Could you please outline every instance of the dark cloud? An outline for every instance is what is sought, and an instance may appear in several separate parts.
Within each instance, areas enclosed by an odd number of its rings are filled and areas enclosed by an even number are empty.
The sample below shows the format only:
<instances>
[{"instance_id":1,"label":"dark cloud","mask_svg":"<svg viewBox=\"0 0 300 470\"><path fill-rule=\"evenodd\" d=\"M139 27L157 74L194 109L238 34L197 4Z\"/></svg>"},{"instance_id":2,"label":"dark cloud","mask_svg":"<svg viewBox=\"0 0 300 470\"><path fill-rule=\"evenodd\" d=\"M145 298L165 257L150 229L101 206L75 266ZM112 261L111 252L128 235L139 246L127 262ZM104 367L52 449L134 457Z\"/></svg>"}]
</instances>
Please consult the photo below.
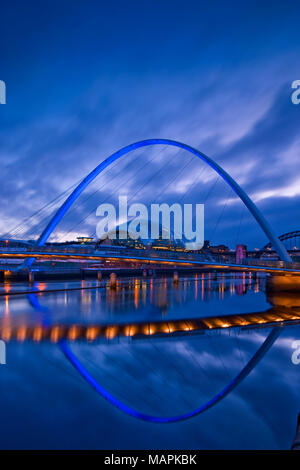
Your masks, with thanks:
<instances>
[{"instance_id":1,"label":"dark cloud","mask_svg":"<svg viewBox=\"0 0 300 470\"><path fill-rule=\"evenodd\" d=\"M131 142L145 138L164 137L183 141L195 146L220 162L254 198L275 227L282 231L279 209L277 215L272 210L276 197L276 208L283 208L289 228L293 230L298 208L297 191L299 108L290 102L290 85L298 76L296 21L293 13L275 6L268 12L257 3L243 6L243 12L235 5L235 16L222 7L218 14L207 5L204 9L182 12L177 3L157 16L150 10L146 16L139 7L134 13L141 17L134 22L129 9L114 11L114 27L111 31L103 18L111 13L109 6L101 14L101 28L83 6L74 8L64 26L55 12L59 10L57 3L51 10L51 16L40 12L40 24L22 41L8 42L12 32L6 28L7 47L12 53L4 56L3 70L7 75L8 103L1 107L0 148L1 181L0 194L2 200L0 229L3 233L63 192L114 151ZM150 164L138 171L138 165L131 168L122 163L99 178L99 192L88 200L84 194L57 230L60 237L77 225L77 233L90 232L95 225L95 209L97 204L108 197L114 201L120 191L127 191L129 196L150 203L154 197L163 197L168 203L183 198L185 202L202 202L214 182L215 176L198 161L192 162L179 174L189 157L181 152L148 149L139 156ZM232 202L225 185L218 183L206 202L206 238L211 237L217 225L214 241L229 243L235 238L242 214L240 204ZM264 244L266 239L248 215L243 214L242 233L248 233L244 242L252 246ZM23 30L32 28L32 16L24 16ZM6 8L4 13L11 22L18 14ZM22 232L26 236L31 232L27 222ZM13 76L13 72L22 80L22 88ZM166 27L165 15L174 20ZM33 52L21 60L25 50ZM157 173L161 164L166 170ZM41 230L43 217L36 229ZM290 26L283 32L282 24ZM80 37L76 27L80 22ZM55 27L55 40L52 34Z\"/></svg>"}]
</instances>

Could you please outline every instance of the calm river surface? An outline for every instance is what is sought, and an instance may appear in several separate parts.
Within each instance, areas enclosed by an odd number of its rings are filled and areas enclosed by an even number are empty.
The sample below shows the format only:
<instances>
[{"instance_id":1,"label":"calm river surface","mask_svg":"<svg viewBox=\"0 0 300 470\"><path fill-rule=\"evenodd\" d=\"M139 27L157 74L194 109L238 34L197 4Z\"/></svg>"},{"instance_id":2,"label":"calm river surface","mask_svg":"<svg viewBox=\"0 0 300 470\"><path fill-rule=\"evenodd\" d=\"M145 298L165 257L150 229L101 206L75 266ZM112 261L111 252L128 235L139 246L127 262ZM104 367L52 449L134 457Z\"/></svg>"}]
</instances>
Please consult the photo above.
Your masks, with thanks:
<instances>
[{"instance_id":1,"label":"calm river surface","mask_svg":"<svg viewBox=\"0 0 300 470\"><path fill-rule=\"evenodd\" d=\"M297 415L300 410L300 366L293 363L293 342L300 339L300 325L290 325L283 328L278 339L246 379L224 399L202 414L182 422L167 424L156 424L139 420L124 413L100 396L81 376L65 356L58 340L41 340L38 328L46 328L52 325L74 327L74 340L67 339L68 347L84 367L106 391L126 405L144 413L157 416L171 416L186 413L203 405L227 385L243 368L263 343L272 328L226 329L198 334L169 337L132 339L123 337L103 338L92 341L76 338L76 325L103 325L167 321L250 313L267 311L274 303L300 310L300 300L289 295L273 296L268 293L265 278L239 274L214 275L206 273L181 278L177 287L171 278L124 278L119 280L115 291L109 289L108 282L104 280L98 288L96 281L79 281L36 283L35 287L44 293L27 295L28 284L7 283L0 285L0 325L6 349L6 364L0 364L1 401L0 448L174 449L286 449L290 447L294 436ZM27 332L32 328L36 330L35 337L28 337ZM18 331L18 337L10 336L13 329Z\"/></svg>"}]
</instances>

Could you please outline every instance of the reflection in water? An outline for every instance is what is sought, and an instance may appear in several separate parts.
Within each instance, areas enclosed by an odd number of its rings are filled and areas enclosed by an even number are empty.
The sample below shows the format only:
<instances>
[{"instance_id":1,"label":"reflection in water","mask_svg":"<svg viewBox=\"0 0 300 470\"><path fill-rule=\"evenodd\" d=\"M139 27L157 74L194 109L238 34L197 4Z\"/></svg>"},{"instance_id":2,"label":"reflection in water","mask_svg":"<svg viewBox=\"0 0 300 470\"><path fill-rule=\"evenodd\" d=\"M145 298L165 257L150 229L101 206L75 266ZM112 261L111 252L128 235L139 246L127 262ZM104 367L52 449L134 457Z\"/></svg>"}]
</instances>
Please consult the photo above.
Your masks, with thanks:
<instances>
[{"instance_id":1,"label":"reflection in water","mask_svg":"<svg viewBox=\"0 0 300 470\"><path fill-rule=\"evenodd\" d=\"M144 279L134 278L118 280L115 289L111 289L108 281L102 281L100 285L92 281L70 282L72 283L39 282L35 284L34 289L41 293L44 292L43 305L50 308L58 319L66 318L66 321L88 321L97 318L97 323L114 320L119 321L148 319L150 316L173 319L177 318L222 315L227 312L232 313L239 313L265 310L269 305L269 301L265 297L265 278L256 277L253 291L252 286L252 276L243 274L227 275L223 274L215 275L201 273L200 276L181 278L178 285L173 283L172 278ZM20 321L20 316L30 322L36 319L28 305L24 295L8 295L0 300L0 327L3 316L9 316L11 304L14 312L18 311L18 317L14 316L13 321ZM11 294L25 292L28 288L27 284L5 285L4 289L11 289ZM243 296L247 296L247 303L242 299L238 299Z\"/></svg>"},{"instance_id":2,"label":"reflection in water","mask_svg":"<svg viewBox=\"0 0 300 470\"><path fill-rule=\"evenodd\" d=\"M102 447L142 446L169 447L166 430L147 428L141 434L133 421L116 412L98 397L90 393L89 388L68 365L56 345L62 338L67 338L73 351L89 372L114 396L131 406L149 414L164 415L169 408L179 415L211 398L239 373L268 336L270 329L243 330L248 324L262 325L290 321L292 326L288 326L256 370L232 395L207 414L186 425L186 433L181 433L178 427L172 442L174 448L206 447L231 447L229 442L217 433L219 416L223 427L231 425L229 434L233 440L233 426L240 430L240 420L243 415L243 428L252 422L256 430L248 440L248 446L281 448L289 445L287 416L293 417L297 410L297 390L294 386L296 370L290 360L289 345L292 339L300 339L300 330L295 323L300 313L298 296L293 294L274 294L267 291L266 278L242 273L233 275L201 273L194 277L180 278L178 286L173 284L173 278L119 279L115 290L109 289L109 283L102 281L99 288L94 281L62 283L37 283L36 288L43 292L36 295L43 308L39 313L28 303L27 295L7 295L7 286L10 292L28 289L25 284L3 284L0 305L0 329L2 338L8 341L8 368L1 368L3 390L0 411L12 423L19 421L15 408L19 404L30 412L31 420L23 426L43 428L42 420L48 423L45 431L34 436L35 446L46 447L59 435L58 422L67 430L72 447L79 432L82 447L101 447L103 442L94 442L95 429L103 436L109 434L111 440ZM84 436L79 425L76 430L68 422L67 413L80 422L86 412L86 402L93 409ZM16 439L13 434L1 432L2 445L14 446ZM281 424L272 426L271 434L262 424L270 415ZM233 447L246 447L240 432L234 438ZM282 411L277 400L284 395L288 402ZM111 418L118 424L119 433L112 432L110 425ZM59 396L64 397L63 408L59 408L57 401ZM230 423L224 415L224 405L230 412ZM205 438L198 432L204 427L208 430ZM278 370L286 377L279 382ZM25 390L30 386L31 391L27 396ZM268 400L265 395L268 391L272 399ZM294 433L293 420L290 427ZM21 438L26 448L25 437Z\"/></svg>"},{"instance_id":3,"label":"reflection in water","mask_svg":"<svg viewBox=\"0 0 300 470\"><path fill-rule=\"evenodd\" d=\"M147 336L211 330L222 328L242 327L273 324L277 322L291 322L299 321L300 303L296 293L277 293L269 292L265 295L266 284L264 278L256 277L253 290L252 275L243 273L228 276L222 273L206 276L202 273L200 281L198 275L193 278L182 278L179 284L173 282L171 278L153 279L146 280L137 278L120 280L116 283L116 288L111 289L108 282L104 282L100 285L90 282L81 281L79 288L69 286L70 290L56 291L53 285L44 283L36 283L35 287L39 292L38 297L30 293L29 300L35 310L47 312L51 310L51 317L45 320L44 316L36 315L36 311L15 315L10 315L10 301L14 305L19 302L24 303L24 296L4 296L5 301L4 314L0 320L0 338L7 340L11 339L40 341L44 340L57 341L64 338L74 341L80 338L89 340L102 338L111 339L122 336ZM197 298L199 286L201 290L201 298ZM239 300L241 296L247 298L246 306L243 298ZM260 305L263 310L255 312ZM48 295L41 297L41 291ZM45 307L40 307L40 299ZM231 315L226 314L226 310L231 311ZM233 312L238 308L238 313Z\"/></svg>"},{"instance_id":4,"label":"reflection in water","mask_svg":"<svg viewBox=\"0 0 300 470\"><path fill-rule=\"evenodd\" d=\"M13 339L21 341L32 340L37 342L44 341L58 342L59 340L66 339L71 341L82 340L93 341L103 339L111 340L117 338L118 342L122 337L129 337L133 339L140 339L144 337L158 338L188 335L221 329L225 329L268 326L273 326L279 323L283 325L294 323L300 323L300 310L288 309L273 307L265 311L252 314L226 315L215 317L203 317L200 319L186 319L167 321L162 320L130 323L108 324L49 324L49 321L44 325L39 324L27 326L23 325L15 325L10 322L3 323L0 327L0 339L8 341Z\"/></svg>"},{"instance_id":5,"label":"reflection in water","mask_svg":"<svg viewBox=\"0 0 300 470\"><path fill-rule=\"evenodd\" d=\"M87 369L78 359L71 350L65 340L60 342L60 346L66 357L85 380L90 385L96 390L99 395L107 400L111 404L128 415L144 421L155 423L173 423L183 421L199 415L216 405L233 391L249 374L257 365L278 338L282 331L281 327L274 327L269 334L263 343L253 356L238 374L220 391L199 407L185 413L166 416L159 416L138 411L136 407L130 407L110 393L89 373ZM144 334L152 334L150 330Z\"/></svg>"}]
</instances>

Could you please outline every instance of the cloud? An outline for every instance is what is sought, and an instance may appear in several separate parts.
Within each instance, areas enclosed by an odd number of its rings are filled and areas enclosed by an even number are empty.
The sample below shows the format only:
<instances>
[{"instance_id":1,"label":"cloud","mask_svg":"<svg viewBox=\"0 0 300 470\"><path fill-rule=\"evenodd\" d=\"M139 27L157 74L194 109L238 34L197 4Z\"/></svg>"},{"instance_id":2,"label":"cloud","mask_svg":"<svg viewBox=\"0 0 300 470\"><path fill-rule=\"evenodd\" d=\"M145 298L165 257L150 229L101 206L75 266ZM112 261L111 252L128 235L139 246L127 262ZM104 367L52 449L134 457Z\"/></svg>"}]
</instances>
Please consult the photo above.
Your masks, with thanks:
<instances>
[{"instance_id":1,"label":"cloud","mask_svg":"<svg viewBox=\"0 0 300 470\"><path fill-rule=\"evenodd\" d=\"M5 232L59 195L78 181L112 152L133 141L154 137L165 137L189 143L214 158L232 175L255 200L274 226L280 226L279 215L272 217L272 203L275 197L279 207L286 207L285 198L296 201L299 192L297 179L299 110L290 100L290 85L283 70L295 70L293 53L286 56L253 64L241 63L232 68L219 64L202 64L176 71L172 76L165 70L150 72L139 77L127 73L114 76L111 81L100 78L73 103L45 116L4 126L1 131L1 182L0 197L9 203L1 206L0 231ZM215 236L215 242L232 243L241 211L240 204L232 193L228 193L225 183L215 182L216 175L195 158L189 163L189 155L174 150L149 148L124 158L114 167L106 171L81 197L58 227L56 238L94 231L96 223L95 208L105 199L115 200L120 191L141 202L150 203L153 197L163 198L165 202L203 202L207 194L206 207L207 239L219 219L222 207L226 206ZM58 204L44 209L34 223L30 218L18 233L19 237L37 236ZM265 244L265 238L247 213L243 218L242 233L248 233L246 242L249 246ZM297 213L298 205L291 206L289 228ZM203 67L205 72L199 81L199 74Z\"/></svg>"}]
</instances>

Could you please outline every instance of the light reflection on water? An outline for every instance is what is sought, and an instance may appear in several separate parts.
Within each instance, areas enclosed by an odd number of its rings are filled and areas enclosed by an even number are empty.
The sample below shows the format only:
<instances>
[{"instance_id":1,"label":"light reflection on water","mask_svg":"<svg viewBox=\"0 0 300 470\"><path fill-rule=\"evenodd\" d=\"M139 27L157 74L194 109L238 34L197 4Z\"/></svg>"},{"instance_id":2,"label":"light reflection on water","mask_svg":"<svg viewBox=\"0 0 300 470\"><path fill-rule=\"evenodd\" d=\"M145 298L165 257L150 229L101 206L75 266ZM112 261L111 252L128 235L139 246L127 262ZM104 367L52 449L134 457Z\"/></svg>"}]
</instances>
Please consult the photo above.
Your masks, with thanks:
<instances>
[{"instance_id":1,"label":"light reflection on water","mask_svg":"<svg viewBox=\"0 0 300 470\"><path fill-rule=\"evenodd\" d=\"M50 309L55 318L69 322L80 321L89 322L96 318L99 322L112 321L140 321L155 318L165 318L169 319L198 317L259 311L266 309L269 304L266 300L264 292L266 279L258 277L254 280L251 276L243 274L227 275L204 274L193 277L181 278L178 286L174 285L172 278L143 279L139 278L125 279L119 279L116 290L109 289L109 281L102 281L100 288L92 288L98 285L96 281L86 281L63 283L51 282L45 283L37 282L34 287L41 291L51 290L42 297L42 304ZM36 315L28 303L27 296L5 296L5 303L0 301L0 317L8 314L10 310L21 315L23 320L25 314L28 322L32 315ZM16 292L28 289L28 284L13 284L8 287ZM63 289L68 287L75 290L51 292L56 289ZM8 288L7 284L4 289Z\"/></svg>"},{"instance_id":2,"label":"light reflection on water","mask_svg":"<svg viewBox=\"0 0 300 470\"><path fill-rule=\"evenodd\" d=\"M300 326L288 326L263 360L239 388L213 409L187 422L170 425L151 425L139 422L122 414L91 390L66 360L56 344L26 341L26 325L39 324L45 320L45 312L36 312L29 303L26 295L2 296L0 303L0 326L20 325L18 341L7 342L7 366L0 366L0 375L2 388L0 437L1 447L17 447L142 448L286 448L290 446L299 405L299 369L291 361L291 343L300 337ZM111 344L74 342L71 346L73 351L100 383L125 403L147 413L167 415L185 412L199 406L221 389L240 371L262 343L270 329L244 331L239 329L181 338L129 341ZM63 324L140 321L162 319L193 318L216 315L265 311L274 300L266 292L265 278L242 275L201 275L181 279L177 288L171 278L143 279L120 279L116 290L110 290L107 282L103 280L100 288L51 292L38 295L39 302L51 311L50 322ZM95 287L96 281L36 283L39 290ZM25 284L7 284L1 287L5 293L28 288ZM281 302L289 303L291 298L284 298ZM72 335L76 340L76 324Z\"/></svg>"}]
</instances>

